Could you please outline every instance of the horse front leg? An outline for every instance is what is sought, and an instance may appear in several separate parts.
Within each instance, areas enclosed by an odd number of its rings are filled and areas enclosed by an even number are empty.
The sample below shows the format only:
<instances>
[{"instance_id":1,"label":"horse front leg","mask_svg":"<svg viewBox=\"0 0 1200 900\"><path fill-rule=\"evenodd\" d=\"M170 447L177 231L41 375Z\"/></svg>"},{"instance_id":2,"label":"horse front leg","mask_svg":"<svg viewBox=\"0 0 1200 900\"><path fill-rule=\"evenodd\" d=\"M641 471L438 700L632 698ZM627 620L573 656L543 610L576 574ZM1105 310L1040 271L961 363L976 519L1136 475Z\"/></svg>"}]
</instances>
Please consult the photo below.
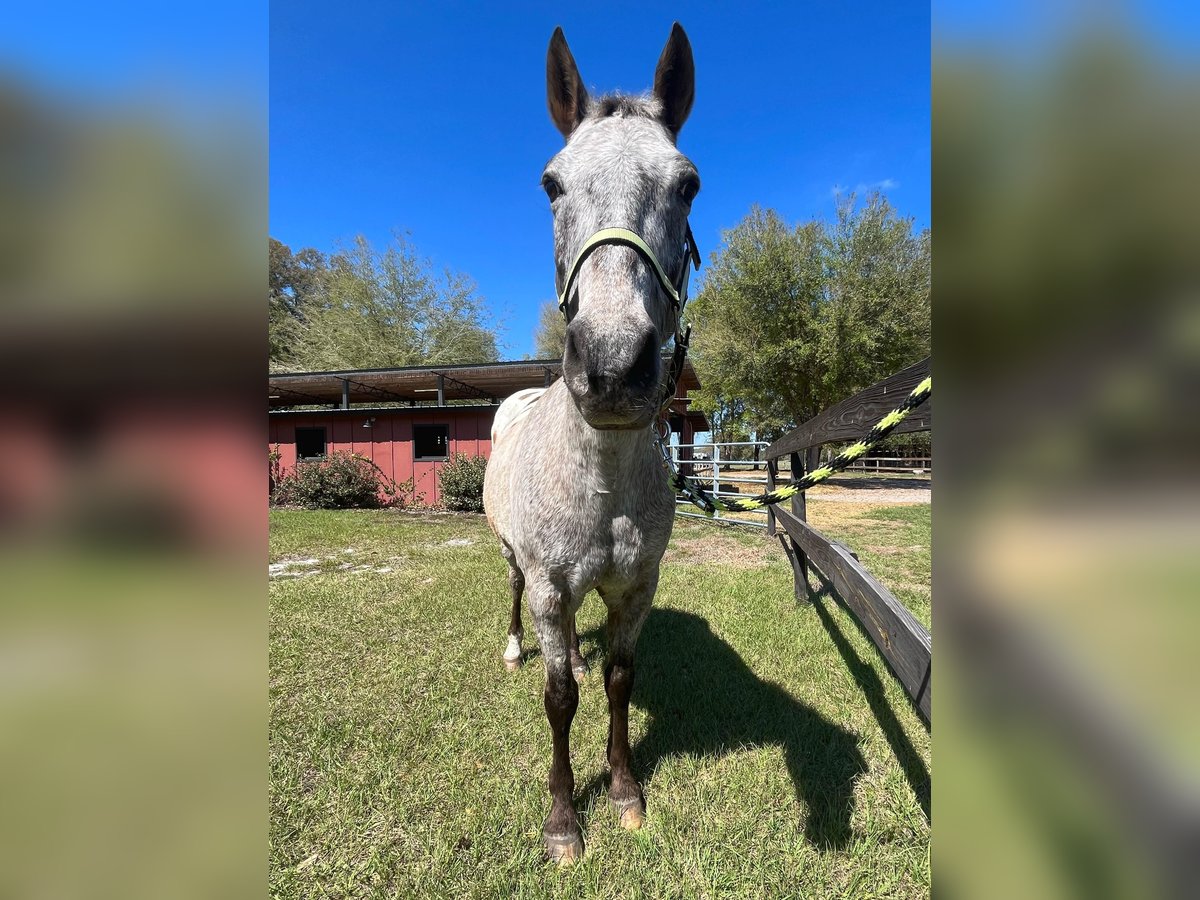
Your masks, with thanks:
<instances>
[{"instance_id":1,"label":"horse front leg","mask_svg":"<svg viewBox=\"0 0 1200 900\"><path fill-rule=\"evenodd\" d=\"M516 565L514 561L510 560L509 582L512 598L511 615L506 648L503 657L505 667L510 671L516 671L522 666L522 643L524 634L521 619L521 598L525 583L524 575Z\"/></svg>"},{"instance_id":2,"label":"horse front leg","mask_svg":"<svg viewBox=\"0 0 1200 900\"><path fill-rule=\"evenodd\" d=\"M611 775L610 800L624 828L634 830L642 827L645 815L645 801L641 788L632 772L628 730L628 711L634 683L634 653L638 637L652 601L657 581L657 571L649 581L622 597L609 602L607 630L609 647L604 674L605 688L609 704L610 722L607 752Z\"/></svg>"},{"instance_id":3,"label":"horse front leg","mask_svg":"<svg viewBox=\"0 0 1200 900\"><path fill-rule=\"evenodd\" d=\"M570 658L573 675L577 682L582 682L590 670L581 652L579 638L575 619L573 615L570 620Z\"/></svg>"},{"instance_id":4,"label":"horse front leg","mask_svg":"<svg viewBox=\"0 0 1200 900\"><path fill-rule=\"evenodd\" d=\"M560 864L567 864L581 857L584 850L581 833L573 804L574 778L570 760L570 729L578 704L578 688L572 672L570 655L573 615L564 608L563 598L557 596L541 597L530 594L531 605L545 666L546 675L544 703L552 738L552 761L549 774L549 790L551 797L551 810L543 828L543 840L549 858Z\"/></svg>"}]
</instances>

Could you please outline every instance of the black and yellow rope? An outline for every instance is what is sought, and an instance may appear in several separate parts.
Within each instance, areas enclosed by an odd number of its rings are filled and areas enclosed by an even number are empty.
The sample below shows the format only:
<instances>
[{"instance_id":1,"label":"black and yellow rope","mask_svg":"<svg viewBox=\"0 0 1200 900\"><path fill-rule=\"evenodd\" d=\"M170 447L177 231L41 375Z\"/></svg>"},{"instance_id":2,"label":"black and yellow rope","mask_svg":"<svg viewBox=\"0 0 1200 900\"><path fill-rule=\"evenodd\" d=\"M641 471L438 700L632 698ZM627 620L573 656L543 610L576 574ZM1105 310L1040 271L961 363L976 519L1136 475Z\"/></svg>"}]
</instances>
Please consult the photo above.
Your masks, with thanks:
<instances>
[{"instance_id":1,"label":"black and yellow rope","mask_svg":"<svg viewBox=\"0 0 1200 900\"><path fill-rule=\"evenodd\" d=\"M727 499L714 496L703 490L697 482L684 476L670 464L671 483L674 489L692 503L710 515L717 510L733 512L752 511L787 500L832 476L866 454L885 438L914 410L931 396L931 375L918 384L903 403L876 423L864 438L849 447L825 465L775 490L750 498Z\"/></svg>"}]
</instances>

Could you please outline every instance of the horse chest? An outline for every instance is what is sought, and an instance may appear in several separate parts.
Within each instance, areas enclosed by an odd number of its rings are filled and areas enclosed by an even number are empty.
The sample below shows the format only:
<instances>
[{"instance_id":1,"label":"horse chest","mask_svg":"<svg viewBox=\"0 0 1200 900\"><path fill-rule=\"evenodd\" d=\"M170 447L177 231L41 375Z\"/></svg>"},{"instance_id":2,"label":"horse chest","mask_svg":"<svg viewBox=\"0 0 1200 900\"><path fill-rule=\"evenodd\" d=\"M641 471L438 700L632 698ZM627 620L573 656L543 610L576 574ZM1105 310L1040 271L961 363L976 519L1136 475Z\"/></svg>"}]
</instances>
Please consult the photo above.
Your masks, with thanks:
<instances>
[{"instance_id":1,"label":"horse chest","mask_svg":"<svg viewBox=\"0 0 1200 900\"><path fill-rule=\"evenodd\" d=\"M665 549L670 531L672 505L655 502L658 498L643 494L627 494L620 498L599 496L594 498L581 518L574 557L575 565L571 580L577 591L585 591L597 588L619 591L642 578L647 570L657 565Z\"/></svg>"}]
</instances>

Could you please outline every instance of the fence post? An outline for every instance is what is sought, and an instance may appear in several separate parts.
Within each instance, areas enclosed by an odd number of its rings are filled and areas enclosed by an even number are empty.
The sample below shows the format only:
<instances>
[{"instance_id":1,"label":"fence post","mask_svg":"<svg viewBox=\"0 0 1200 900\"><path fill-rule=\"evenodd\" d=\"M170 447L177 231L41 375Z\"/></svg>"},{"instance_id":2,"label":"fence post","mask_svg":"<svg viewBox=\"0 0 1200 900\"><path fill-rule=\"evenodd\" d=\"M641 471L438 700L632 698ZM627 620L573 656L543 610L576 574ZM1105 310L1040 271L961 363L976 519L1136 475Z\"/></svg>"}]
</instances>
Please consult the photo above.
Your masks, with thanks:
<instances>
[{"instance_id":1,"label":"fence post","mask_svg":"<svg viewBox=\"0 0 1200 900\"><path fill-rule=\"evenodd\" d=\"M714 496L718 495L720 488L720 477L719 473L720 461L720 448L718 444L714 442L713 445L712 461L713 465L712 490Z\"/></svg>"},{"instance_id":2,"label":"fence post","mask_svg":"<svg viewBox=\"0 0 1200 900\"><path fill-rule=\"evenodd\" d=\"M809 602L808 589L809 585L807 571L808 565L807 554L792 540L794 563L795 597L797 601ZM798 452L792 452L789 456L792 481L799 480L807 471ZM806 521L806 502L804 493L799 493L791 500L791 511L794 516L801 521Z\"/></svg>"},{"instance_id":3,"label":"fence post","mask_svg":"<svg viewBox=\"0 0 1200 900\"><path fill-rule=\"evenodd\" d=\"M774 491L776 486L777 463L775 459L769 459L766 464L766 488L768 492ZM766 507L767 519L767 535L772 537L776 535L776 523L773 506L769 505Z\"/></svg>"}]
</instances>

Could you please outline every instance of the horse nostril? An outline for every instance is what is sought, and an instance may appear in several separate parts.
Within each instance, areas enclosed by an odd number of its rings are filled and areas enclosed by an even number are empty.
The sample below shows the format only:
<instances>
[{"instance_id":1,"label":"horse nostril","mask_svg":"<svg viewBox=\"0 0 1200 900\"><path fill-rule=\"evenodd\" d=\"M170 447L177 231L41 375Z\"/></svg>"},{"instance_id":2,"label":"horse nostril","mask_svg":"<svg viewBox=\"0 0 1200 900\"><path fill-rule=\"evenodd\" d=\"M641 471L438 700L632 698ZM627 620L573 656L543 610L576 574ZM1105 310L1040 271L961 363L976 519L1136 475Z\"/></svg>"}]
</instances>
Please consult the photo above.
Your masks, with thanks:
<instances>
[{"instance_id":1,"label":"horse nostril","mask_svg":"<svg viewBox=\"0 0 1200 900\"><path fill-rule=\"evenodd\" d=\"M638 353L625 377L626 384L633 389L645 390L657 383L659 375L659 346L656 333L651 329L643 337Z\"/></svg>"},{"instance_id":2,"label":"horse nostril","mask_svg":"<svg viewBox=\"0 0 1200 900\"><path fill-rule=\"evenodd\" d=\"M564 366L576 367L586 369L586 359L582 351L584 342L579 339L579 332L578 325L571 325L567 327L564 357Z\"/></svg>"},{"instance_id":3,"label":"horse nostril","mask_svg":"<svg viewBox=\"0 0 1200 900\"><path fill-rule=\"evenodd\" d=\"M564 373L571 377L575 377L570 373L581 374L586 378L589 393L602 394L606 392L608 386L604 377L593 369L587 352L588 336L581 321L570 325L567 330L566 345L564 355Z\"/></svg>"}]
</instances>

